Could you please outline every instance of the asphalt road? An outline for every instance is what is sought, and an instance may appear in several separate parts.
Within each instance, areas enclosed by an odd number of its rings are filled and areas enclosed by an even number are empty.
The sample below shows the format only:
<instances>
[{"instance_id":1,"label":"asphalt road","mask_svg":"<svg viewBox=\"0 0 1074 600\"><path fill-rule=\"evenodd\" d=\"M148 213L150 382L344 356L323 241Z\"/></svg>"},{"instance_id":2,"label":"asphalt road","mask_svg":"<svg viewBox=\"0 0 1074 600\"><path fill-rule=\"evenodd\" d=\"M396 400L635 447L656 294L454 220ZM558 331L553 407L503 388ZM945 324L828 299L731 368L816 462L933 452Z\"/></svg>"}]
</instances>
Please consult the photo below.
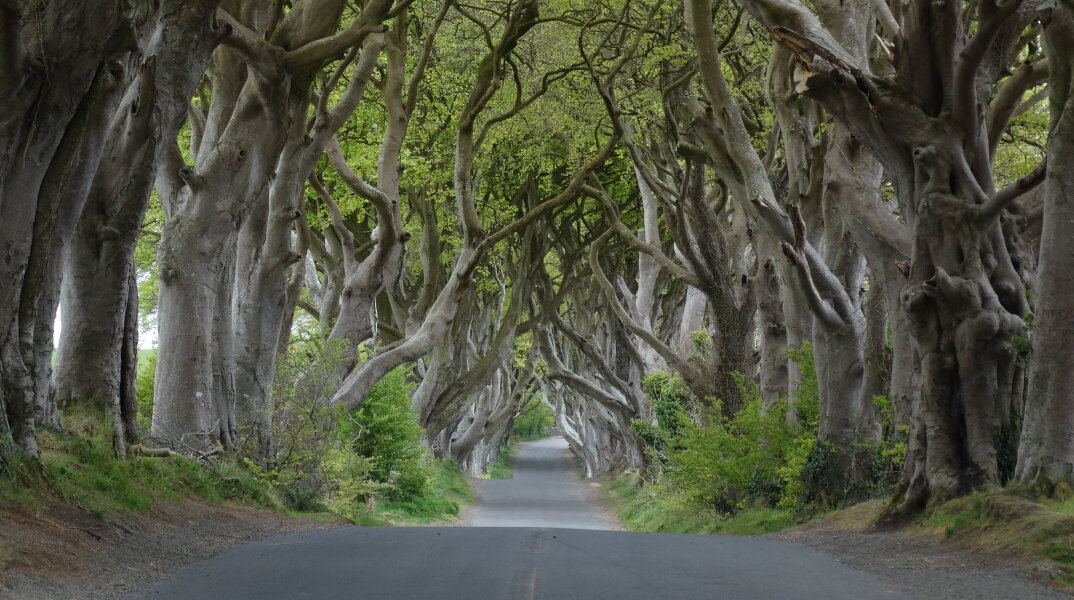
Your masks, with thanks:
<instances>
[{"instance_id":1,"label":"asphalt road","mask_svg":"<svg viewBox=\"0 0 1074 600\"><path fill-rule=\"evenodd\" d=\"M557 437L539 441L523 443L516 447L514 470L512 479L490 479L478 481L474 489L479 501L465 514L464 521L470 527L526 527L607 530L616 529L613 517L609 517L592 501L593 489L586 482L579 480L567 442L563 438Z\"/></svg>"},{"instance_id":2,"label":"asphalt road","mask_svg":"<svg viewBox=\"0 0 1074 600\"><path fill-rule=\"evenodd\" d=\"M473 527L347 528L290 534L238 546L210 560L187 565L141 599L256 600L301 598L511 600L635 600L723 599L730 600L861 600L909 598L867 573L851 569L828 555L797 544L758 538L635 533L592 530L609 527L598 509L586 503L587 490L572 474L573 466L561 445L550 442L521 447L513 479L483 482L479 505L469 518Z\"/></svg>"}]
</instances>

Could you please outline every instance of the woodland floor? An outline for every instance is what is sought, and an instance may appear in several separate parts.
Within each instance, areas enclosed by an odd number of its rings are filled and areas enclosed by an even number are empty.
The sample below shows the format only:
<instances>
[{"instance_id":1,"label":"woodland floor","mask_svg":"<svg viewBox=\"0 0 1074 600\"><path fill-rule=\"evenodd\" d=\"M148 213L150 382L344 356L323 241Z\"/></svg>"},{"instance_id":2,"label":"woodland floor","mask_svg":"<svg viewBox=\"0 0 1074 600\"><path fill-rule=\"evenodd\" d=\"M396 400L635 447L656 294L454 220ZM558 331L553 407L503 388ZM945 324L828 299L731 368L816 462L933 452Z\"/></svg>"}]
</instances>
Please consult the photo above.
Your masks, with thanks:
<instances>
[{"instance_id":1,"label":"woodland floor","mask_svg":"<svg viewBox=\"0 0 1074 600\"><path fill-rule=\"evenodd\" d=\"M991 555L969 551L953 541L940 540L934 535L918 531L872 531L865 528L863 514L872 514L877 507L866 504L829 518L816 521L800 527L766 535L765 537L801 543L836 556L840 561L854 568L870 572L917 598L924 600L941 599L945 600L1070 599L1074 594L1050 586L1047 582L1057 574L1046 563L1028 564L1007 556Z\"/></svg>"},{"instance_id":2,"label":"woodland floor","mask_svg":"<svg viewBox=\"0 0 1074 600\"><path fill-rule=\"evenodd\" d=\"M336 527L340 524L291 517L273 511L208 503L197 498L181 502L161 503L121 524L105 521L82 509L64 505L50 507L39 513L23 508L0 508L0 598L16 600L89 600L122 598L173 572L182 565L211 557L234 545L282 533Z\"/></svg>"}]
</instances>

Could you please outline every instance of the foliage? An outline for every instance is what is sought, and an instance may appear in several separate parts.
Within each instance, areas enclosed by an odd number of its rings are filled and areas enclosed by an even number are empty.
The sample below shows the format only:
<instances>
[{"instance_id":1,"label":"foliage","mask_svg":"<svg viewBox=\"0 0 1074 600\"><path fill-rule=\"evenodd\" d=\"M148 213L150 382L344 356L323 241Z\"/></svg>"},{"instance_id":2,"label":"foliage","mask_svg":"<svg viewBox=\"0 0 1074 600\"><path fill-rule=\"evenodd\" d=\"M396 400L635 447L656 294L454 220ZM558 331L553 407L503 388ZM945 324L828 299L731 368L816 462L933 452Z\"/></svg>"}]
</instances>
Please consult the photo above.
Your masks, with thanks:
<instances>
[{"instance_id":1,"label":"foliage","mask_svg":"<svg viewBox=\"0 0 1074 600\"><path fill-rule=\"evenodd\" d=\"M708 506L727 513L733 513L748 506L765 505L794 506L799 502L801 470L799 456L812 448L815 430L805 423L799 428L792 426L787 419L788 405L784 399L765 409L755 384L751 386L737 377L745 402L743 409L730 418L721 414L718 404L700 425L684 416L680 417L681 428L677 438L677 448L669 453L665 475L667 483L688 501L701 506Z\"/></svg>"},{"instance_id":2,"label":"foliage","mask_svg":"<svg viewBox=\"0 0 1074 600\"><path fill-rule=\"evenodd\" d=\"M797 524L790 510L779 508L749 508L729 516L710 509L703 509L677 501L667 495L667 490L658 485L648 485L637 473L625 473L618 476L602 487L603 495L615 511L620 521L631 531L640 531L674 533L695 533L741 535L756 535L780 530Z\"/></svg>"},{"instance_id":3,"label":"foliage","mask_svg":"<svg viewBox=\"0 0 1074 600\"><path fill-rule=\"evenodd\" d=\"M549 429L555 425L553 409L538 398L532 398L519 415L515 418L513 422L511 435L522 441L530 441L544 438L548 436Z\"/></svg>"},{"instance_id":4,"label":"foliage","mask_svg":"<svg viewBox=\"0 0 1074 600\"><path fill-rule=\"evenodd\" d=\"M806 497L808 474L817 459L816 431L819 418L819 401L811 348L807 345L787 354L799 364L803 379L797 388L793 408L785 398L766 402L760 396L757 384L748 384L740 374L735 376L745 402L743 408L733 416L723 415L718 400L694 418L689 412L692 402L680 377L657 371L643 379L643 389L651 400L655 423L635 419L632 425L635 432L661 460L659 482L677 499L687 505L731 515L749 507L799 508Z\"/></svg>"},{"instance_id":5,"label":"foliage","mask_svg":"<svg viewBox=\"0 0 1074 600\"><path fill-rule=\"evenodd\" d=\"M337 488L351 484L339 479L341 471L353 474L361 472L358 466L338 458L333 463L328 460L340 445L331 432L335 429L336 411L330 405L333 390L331 373L341 359L343 347L340 343L313 338L292 344L292 348L279 361L269 406L265 408L271 421L273 444L267 456L247 456L247 464L263 482L278 490L290 509L302 511L323 510L323 498L337 498L342 492ZM258 448L257 439L242 439L241 448ZM246 435L251 436L257 432L247 430Z\"/></svg>"},{"instance_id":6,"label":"foliage","mask_svg":"<svg viewBox=\"0 0 1074 600\"><path fill-rule=\"evenodd\" d=\"M409 395L414 386L406 381L406 369L399 368L392 371L374 385L366 401L350 413L341 413L338 420L338 435L340 442L359 456L372 460L371 476L374 481L390 485L386 496L393 500L409 500L427 495L430 490L430 466L427 450L420 444L423 432L411 407Z\"/></svg>"},{"instance_id":7,"label":"foliage","mask_svg":"<svg viewBox=\"0 0 1074 600\"><path fill-rule=\"evenodd\" d=\"M514 454L516 443L514 440L510 440L500 451L496 461L491 464L488 469L488 477L492 479L510 479L513 475L513 468Z\"/></svg>"},{"instance_id":8,"label":"foliage","mask_svg":"<svg viewBox=\"0 0 1074 600\"><path fill-rule=\"evenodd\" d=\"M678 374L665 371L656 371L643 378L641 384L643 390L649 398L656 423L638 419L633 420L631 424L632 429L661 462L666 462L665 450L671 446L679 435L683 425L683 417L693 404L689 391L684 381Z\"/></svg>"},{"instance_id":9,"label":"foliage","mask_svg":"<svg viewBox=\"0 0 1074 600\"><path fill-rule=\"evenodd\" d=\"M453 520L458 517L461 507L473 501L473 496L464 473L450 461L446 460L432 464L430 491L424 495L404 500L387 500L376 505L374 517L380 520L380 524L415 524Z\"/></svg>"},{"instance_id":10,"label":"foliage","mask_svg":"<svg viewBox=\"0 0 1074 600\"><path fill-rule=\"evenodd\" d=\"M137 416L139 424L145 432L150 429L153 404L155 376L157 357L156 350L139 350L138 357L136 384Z\"/></svg>"},{"instance_id":11,"label":"foliage","mask_svg":"<svg viewBox=\"0 0 1074 600\"><path fill-rule=\"evenodd\" d=\"M328 480L336 485L325 485L323 502L327 509L353 521L357 521L362 513L368 512L374 496L389 489L389 485L377 482L373 480L374 460L337 447L328 449L323 458L323 471Z\"/></svg>"},{"instance_id":12,"label":"foliage","mask_svg":"<svg viewBox=\"0 0 1074 600\"><path fill-rule=\"evenodd\" d=\"M409 394L414 386L406 381L405 369L394 370L374 386L364 404L350 412L330 402L334 391L332 372L342 358L342 343L313 337L297 341L278 367L270 409L273 427L273 448L269 457L247 457L247 463L262 481L278 490L291 510L312 511L327 509L361 524L384 524L397 521L416 522L454 517L469 492L459 492L459 482L432 460L421 442L422 431L410 406Z\"/></svg>"},{"instance_id":13,"label":"foliage","mask_svg":"<svg viewBox=\"0 0 1074 600\"><path fill-rule=\"evenodd\" d=\"M867 450L871 448L873 455L873 471L872 478L879 488L886 489L892 487L898 478L906 459L909 437L909 427L905 425L895 425L893 409L890 400L885 396L873 396L873 403L877 406L881 419L881 437L877 440L871 440L866 446Z\"/></svg>"}]
</instances>

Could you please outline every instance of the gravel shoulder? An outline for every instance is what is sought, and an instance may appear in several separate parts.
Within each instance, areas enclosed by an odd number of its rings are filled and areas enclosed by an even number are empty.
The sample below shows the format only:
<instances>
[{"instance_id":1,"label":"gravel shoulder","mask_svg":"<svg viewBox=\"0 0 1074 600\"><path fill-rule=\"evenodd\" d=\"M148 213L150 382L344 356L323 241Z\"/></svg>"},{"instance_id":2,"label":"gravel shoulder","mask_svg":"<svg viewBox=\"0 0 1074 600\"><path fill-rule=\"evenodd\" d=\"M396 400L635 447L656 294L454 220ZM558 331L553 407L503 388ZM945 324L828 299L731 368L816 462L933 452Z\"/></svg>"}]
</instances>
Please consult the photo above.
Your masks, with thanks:
<instances>
[{"instance_id":1,"label":"gravel shoulder","mask_svg":"<svg viewBox=\"0 0 1074 600\"><path fill-rule=\"evenodd\" d=\"M968 600L975 599L1002 600L1008 599L1031 600L1070 600L1074 594L1051 587L1046 582L1050 574L1040 565L1026 565L1010 557L991 556L966 552L953 543L938 541L923 535L916 535L903 531L867 531L839 516L807 524L801 527L763 536L803 544L833 555L841 562L857 569L870 572L918 599Z\"/></svg>"},{"instance_id":2,"label":"gravel shoulder","mask_svg":"<svg viewBox=\"0 0 1074 600\"><path fill-rule=\"evenodd\" d=\"M342 524L295 518L275 512L247 507L211 504L197 498L180 502L165 502L122 522L108 522L76 507L57 506L38 512L22 508L0 508L0 581L0 597L21 600L94 600L123 598L171 574L184 565L209 558L235 545L283 533L332 528Z\"/></svg>"}]
</instances>

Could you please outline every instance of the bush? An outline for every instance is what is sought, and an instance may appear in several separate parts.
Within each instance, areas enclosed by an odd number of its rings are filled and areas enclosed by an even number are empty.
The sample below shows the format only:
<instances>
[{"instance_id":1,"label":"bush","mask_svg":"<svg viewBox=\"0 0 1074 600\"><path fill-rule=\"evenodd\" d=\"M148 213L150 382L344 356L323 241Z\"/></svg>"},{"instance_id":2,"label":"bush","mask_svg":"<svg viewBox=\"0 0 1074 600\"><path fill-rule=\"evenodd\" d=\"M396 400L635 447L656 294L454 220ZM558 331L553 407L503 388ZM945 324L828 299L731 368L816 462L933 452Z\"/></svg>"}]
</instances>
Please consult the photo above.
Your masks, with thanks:
<instances>
[{"instance_id":1,"label":"bush","mask_svg":"<svg viewBox=\"0 0 1074 600\"><path fill-rule=\"evenodd\" d=\"M664 371L655 371L642 379L641 385L643 390L649 398L655 419L655 423L639 419L633 420L631 424L633 432L645 443L651 459L662 465L668 460L665 451L675 444L684 424L689 421L688 411L695 404L685 383L679 375Z\"/></svg>"},{"instance_id":2,"label":"bush","mask_svg":"<svg viewBox=\"0 0 1074 600\"><path fill-rule=\"evenodd\" d=\"M247 456L246 463L262 482L277 490L291 510L312 511L324 509L324 498L335 497L341 484L340 475L326 460L333 450L339 450L339 442L332 433L335 429L337 411L330 406L333 389L331 375L342 354L341 344L331 341L314 340L296 344L279 361L272 391L271 403L266 407L272 424L272 445L267 456ZM257 440L242 440L240 447L258 449Z\"/></svg>"},{"instance_id":3,"label":"bush","mask_svg":"<svg viewBox=\"0 0 1074 600\"><path fill-rule=\"evenodd\" d=\"M357 523L371 525L399 522L422 522L434 518L448 518L458 512L460 496L441 487L447 480L454 486L465 478L454 478L435 463L420 440L424 434L410 405L409 395L415 386L407 381L405 368L395 369L373 386L365 402L352 411L331 403L337 381L331 376L342 357L343 346L338 342L313 339L297 343L278 366L270 409L273 428L273 447L268 457L247 457L247 464L261 480L279 491L289 508L300 511L331 510Z\"/></svg>"},{"instance_id":4,"label":"bush","mask_svg":"<svg viewBox=\"0 0 1074 600\"><path fill-rule=\"evenodd\" d=\"M430 490L430 463L427 450L420 442L425 431L417 424L417 417L411 407L409 395L415 386L407 382L405 369L398 367L373 386L366 401L350 413L341 413L338 422L338 438L359 456L369 459L372 465L371 475L373 480L391 486L386 494L389 499L397 501L409 500L427 495Z\"/></svg>"},{"instance_id":5,"label":"bush","mask_svg":"<svg viewBox=\"0 0 1074 600\"><path fill-rule=\"evenodd\" d=\"M752 505L794 505L796 486L789 485L800 473L787 463L787 458L813 439L815 431L799 432L787 419L787 402L781 399L773 406L764 411L756 385L749 386L738 376L738 381L745 401L744 408L731 418L722 416L718 402L700 426L684 416L680 417L680 431L676 439L677 447L668 453L667 482L690 502L731 513Z\"/></svg>"},{"instance_id":6,"label":"bush","mask_svg":"<svg viewBox=\"0 0 1074 600\"><path fill-rule=\"evenodd\" d=\"M796 391L797 401L792 408L784 398L766 404L760 396L758 387L736 374L744 401L744 407L731 418L723 415L719 401L710 402L706 408L700 408L678 376L663 372L652 373L642 381L643 389L651 400L656 423L636 419L631 426L659 461L659 479L681 501L689 505L731 514L753 506L800 507L808 492L804 478L817 454L816 435L819 412L816 378L811 348L807 344L787 355L801 367L802 381Z\"/></svg>"}]
</instances>

